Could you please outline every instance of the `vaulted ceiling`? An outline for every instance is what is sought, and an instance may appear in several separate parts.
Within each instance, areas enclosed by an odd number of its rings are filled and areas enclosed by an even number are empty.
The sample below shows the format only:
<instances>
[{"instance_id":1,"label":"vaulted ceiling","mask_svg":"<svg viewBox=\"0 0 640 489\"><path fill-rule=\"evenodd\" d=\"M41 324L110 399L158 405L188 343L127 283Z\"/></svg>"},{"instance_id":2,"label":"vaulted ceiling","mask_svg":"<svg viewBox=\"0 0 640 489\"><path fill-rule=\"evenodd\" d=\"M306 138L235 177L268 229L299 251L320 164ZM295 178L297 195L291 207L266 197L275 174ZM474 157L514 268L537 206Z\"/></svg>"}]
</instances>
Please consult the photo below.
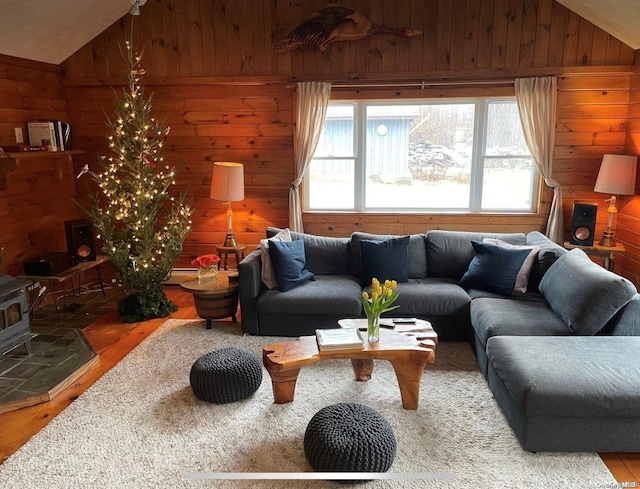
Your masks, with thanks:
<instances>
[{"instance_id":1,"label":"vaulted ceiling","mask_svg":"<svg viewBox=\"0 0 640 489\"><path fill-rule=\"evenodd\" d=\"M131 0L2 0L0 34L0 54L7 55L55 64L59 64L128 12L131 5ZM640 6L637 0L555 0L634 49L640 49Z\"/></svg>"},{"instance_id":2,"label":"vaulted ceiling","mask_svg":"<svg viewBox=\"0 0 640 489\"><path fill-rule=\"evenodd\" d=\"M0 54L55 64L59 64L70 56L127 13L131 7L130 0L2 0L0 8Z\"/></svg>"},{"instance_id":3,"label":"vaulted ceiling","mask_svg":"<svg viewBox=\"0 0 640 489\"><path fill-rule=\"evenodd\" d=\"M635 50L640 49L640 2L637 0L555 0L608 33L612 35Z\"/></svg>"}]
</instances>

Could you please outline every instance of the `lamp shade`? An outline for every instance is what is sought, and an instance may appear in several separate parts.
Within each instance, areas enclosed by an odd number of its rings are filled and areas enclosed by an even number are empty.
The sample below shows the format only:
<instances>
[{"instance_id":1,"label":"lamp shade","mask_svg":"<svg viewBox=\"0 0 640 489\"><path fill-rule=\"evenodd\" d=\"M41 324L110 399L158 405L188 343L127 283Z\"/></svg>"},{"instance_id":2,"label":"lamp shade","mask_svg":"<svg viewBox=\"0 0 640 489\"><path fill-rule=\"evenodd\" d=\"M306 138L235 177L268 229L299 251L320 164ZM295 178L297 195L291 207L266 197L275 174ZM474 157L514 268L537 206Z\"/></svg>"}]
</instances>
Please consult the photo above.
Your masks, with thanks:
<instances>
[{"instance_id":1,"label":"lamp shade","mask_svg":"<svg viewBox=\"0 0 640 489\"><path fill-rule=\"evenodd\" d=\"M635 192L637 164L637 157L624 155L605 154L603 159L594 189L597 192L615 195L633 195Z\"/></svg>"},{"instance_id":2,"label":"lamp shade","mask_svg":"<svg viewBox=\"0 0 640 489\"><path fill-rule=\"evenodd\" d=\"M210 196L213 199L227 202L240 201L244 199L244 169L242 164L231 162L215 162L213 168Z\"/></svg>"}]
</instances>

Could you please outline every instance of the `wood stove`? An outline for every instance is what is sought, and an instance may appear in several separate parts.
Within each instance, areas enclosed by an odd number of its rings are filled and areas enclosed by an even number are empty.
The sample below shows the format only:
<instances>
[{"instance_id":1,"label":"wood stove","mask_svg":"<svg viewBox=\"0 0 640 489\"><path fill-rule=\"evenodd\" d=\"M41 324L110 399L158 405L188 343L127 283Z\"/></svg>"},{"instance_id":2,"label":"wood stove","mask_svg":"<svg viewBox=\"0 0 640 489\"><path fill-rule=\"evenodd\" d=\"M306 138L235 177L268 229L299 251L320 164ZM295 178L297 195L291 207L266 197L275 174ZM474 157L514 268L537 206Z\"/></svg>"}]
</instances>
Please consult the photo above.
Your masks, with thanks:
<instances>
[{"instance_id":1,"label":"wood stove","mask_svg":"<svg viewBox=\"0 0 640 489\"><path fill-rule=\"evenodd\" d=\"M27 354L31 355L31 337L29 311L25 290L27 286L32 284L31 280L16 279L8 275L0 275L0 356L11 350L21 345L25 346Z\"/></svg>"}]
</instances>

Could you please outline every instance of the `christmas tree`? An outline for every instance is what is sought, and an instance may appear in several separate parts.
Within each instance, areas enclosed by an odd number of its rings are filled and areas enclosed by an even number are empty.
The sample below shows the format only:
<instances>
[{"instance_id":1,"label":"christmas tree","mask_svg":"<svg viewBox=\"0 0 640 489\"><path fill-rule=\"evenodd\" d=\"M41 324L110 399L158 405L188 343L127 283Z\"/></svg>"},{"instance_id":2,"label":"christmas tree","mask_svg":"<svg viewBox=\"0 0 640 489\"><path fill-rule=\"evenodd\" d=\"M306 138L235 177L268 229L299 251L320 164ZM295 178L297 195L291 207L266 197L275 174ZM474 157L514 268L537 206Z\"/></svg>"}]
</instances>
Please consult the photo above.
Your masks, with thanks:
<instances>
[{"instance_id":1,"label":"christmas tree","mask_svg":"<svg viewBox=\"0 0 640 489\"><path fill-rule=\"evenodd\" d=\"M144 73L140 66L141 56L134 56L130 42L126 42L124 57L127 62L126 85L120 97L114 88L115 121L105 114L110 131L109 146L115 156L99 158L100 173L84 169L98 186L98 192L90 195L92 205L90 209L83 209L92 222L103 244L103 252L109 259L120 281L132 293L117 304L124 322L132 322L167 316L178 308L164 294L162 282L168 275L181 252L183 242L190 229L191 209L183 194L176 198L169 195L169 187L174 184L177 170L163 165L161 150L170 128L151 116L151 97L145 100L144 91L139 82Z\"/></svg>"}]
</instances>

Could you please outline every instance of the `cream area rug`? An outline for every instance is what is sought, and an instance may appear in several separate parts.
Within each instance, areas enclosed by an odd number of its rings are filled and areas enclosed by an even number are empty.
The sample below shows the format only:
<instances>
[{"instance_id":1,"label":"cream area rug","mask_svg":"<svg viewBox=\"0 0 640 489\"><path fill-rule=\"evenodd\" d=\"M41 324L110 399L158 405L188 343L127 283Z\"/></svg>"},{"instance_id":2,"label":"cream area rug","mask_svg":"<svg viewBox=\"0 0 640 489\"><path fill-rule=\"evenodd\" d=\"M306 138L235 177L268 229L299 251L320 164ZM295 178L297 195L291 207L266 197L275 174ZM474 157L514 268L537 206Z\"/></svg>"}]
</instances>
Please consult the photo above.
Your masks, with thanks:
<instances>
[{"instance_id":1,"label":"cream area rug","mask_svg":"<svg viewBox=\"0 0 640 489\"><path fill-rule=\"evenodd\" d=\"M383 488L427 488L432 487L507 488L614 487L615 481L597 454L530 453L523 451L511 431L479 371L469 344L444 341L437 346L435 365L427 366L422 380L420 402L417 411L403 410L396 378L389 362L377 361L370 382L355 382L349 361L329 360L301 369L293 403L274 405L270 379L265 369L261 386L252 397L235 403L216 405L197 400L189 386L190 367L199 356L219 348L233 346L251 350L261 359L262 346L285 338L242 336L239 325L228 322L214 322L213 329L206 331L203 321L169 320L0 466L0 487L59 488L174 488L212 487L219 488L340 488L336 481L301 479L313 471L306 461L303 446L304 432L311 417L324 406L340 402L358 402L374 408L390 422L397 440L397 453L387 479L360 483L358 487ZM242 480L258 473L271 474L280 472L295 478L283 480L264 479Z\"/></svg>"}]
</instances>

